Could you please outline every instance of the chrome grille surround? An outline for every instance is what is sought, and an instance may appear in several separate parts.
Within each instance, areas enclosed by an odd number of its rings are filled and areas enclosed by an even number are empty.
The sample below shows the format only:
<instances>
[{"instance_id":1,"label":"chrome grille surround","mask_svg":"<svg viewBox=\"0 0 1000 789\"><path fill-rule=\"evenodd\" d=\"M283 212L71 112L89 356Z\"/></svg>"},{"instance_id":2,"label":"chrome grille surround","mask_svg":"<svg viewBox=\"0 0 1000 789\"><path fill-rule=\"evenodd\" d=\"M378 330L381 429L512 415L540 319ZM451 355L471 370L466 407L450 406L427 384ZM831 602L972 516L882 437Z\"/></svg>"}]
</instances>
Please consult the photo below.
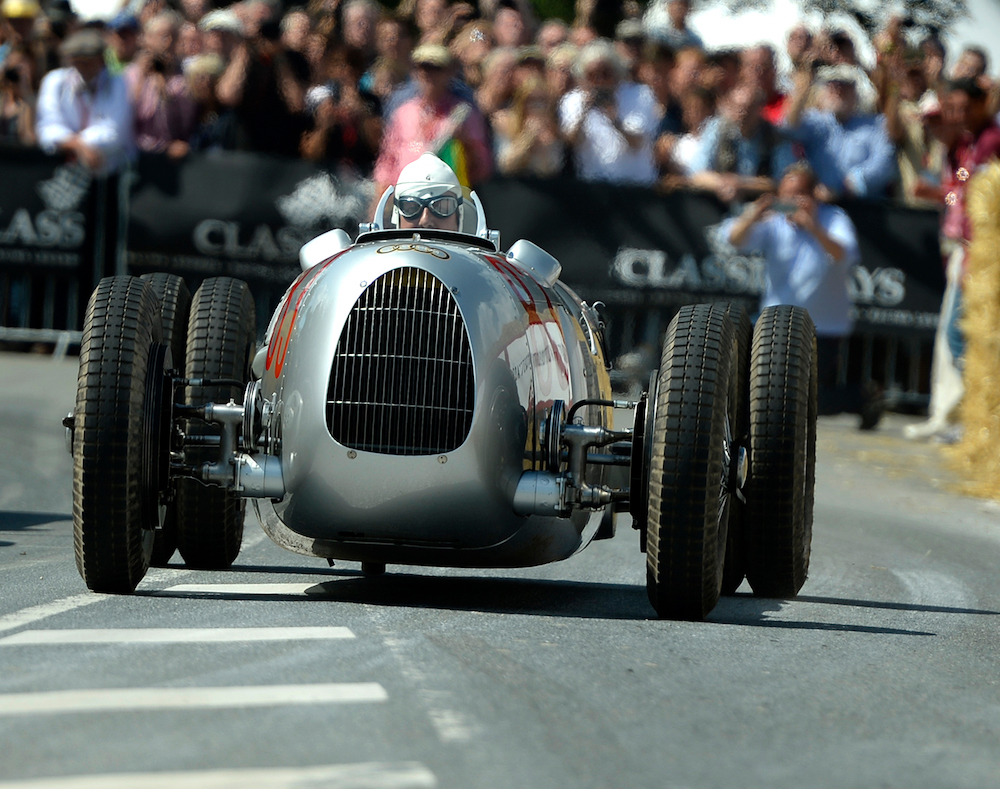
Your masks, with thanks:
<instances>
[{"instance_id":1,"label":"chrome grille surround","mask_svg":"<svg viewBox=\"0 0 1000 789\"><path fill-rule=\"evenodd\" d=\"M410 267L391 270L371 283L352 308L338 343L330 374L326 412L328 429L335 440L349 448L388 455L435 455L455 450L464 442L471 428L475 396L475 380L469 338L455 298L443 283L425 270Z\"/></svg>"}]
</instances>

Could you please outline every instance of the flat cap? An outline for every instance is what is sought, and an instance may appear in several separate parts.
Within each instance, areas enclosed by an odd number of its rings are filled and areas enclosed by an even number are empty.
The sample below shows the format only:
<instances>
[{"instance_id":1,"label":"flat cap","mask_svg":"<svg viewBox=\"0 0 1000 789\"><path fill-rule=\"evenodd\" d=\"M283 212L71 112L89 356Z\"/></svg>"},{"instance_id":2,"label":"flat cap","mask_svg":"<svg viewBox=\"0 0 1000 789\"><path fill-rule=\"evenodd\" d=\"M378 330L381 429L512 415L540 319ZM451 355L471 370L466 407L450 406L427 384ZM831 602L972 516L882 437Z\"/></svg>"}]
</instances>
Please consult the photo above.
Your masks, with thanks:
<instances>
[{"instance_id":1,"label":"flat cap","mask_svg":"<svg viewBox=\"0 0 1000 789\"><path fill-rule=\"evenodd\" d=\"M440 67L446 67L452 64L452 57L450 51L445 46L434 44L424 44L415 48L412 53L411 58L414 65L428 65Z\"/></svg>"},{"instance_id":2,"label":"flat cap","mask_svg":"<svg viewBox=\"0 0 1000 789\"><path fill-rule=\"evenodd\" d=\"M85 28L72 34L64 40L60 47L60 52L63 57L71 58L76 57L87 57L102 56L105 50L105 41L97 30L90 28Z\"/></svg>"},{"instance_id":3,"label":"flat cap","mask_svg":"<svg viewBox=\"0 0 1000 789\"><path fill-rule=\"evenodd\" d=\"M0 14L10 19L21 18L27 18L32 19L36 17L40 14L41 10L39 3L35 0L4 0L0 6Z\"/></svg>"}]
</instances>

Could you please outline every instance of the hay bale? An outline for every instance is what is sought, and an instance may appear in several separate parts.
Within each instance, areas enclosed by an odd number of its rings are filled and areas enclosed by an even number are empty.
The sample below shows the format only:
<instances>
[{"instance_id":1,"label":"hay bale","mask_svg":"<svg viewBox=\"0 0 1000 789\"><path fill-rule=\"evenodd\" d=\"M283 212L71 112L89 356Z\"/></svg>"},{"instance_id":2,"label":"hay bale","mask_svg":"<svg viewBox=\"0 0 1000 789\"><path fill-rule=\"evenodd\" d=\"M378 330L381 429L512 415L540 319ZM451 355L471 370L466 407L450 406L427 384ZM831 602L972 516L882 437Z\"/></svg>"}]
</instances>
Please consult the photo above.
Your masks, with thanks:
<instances>
[{"instance_id":1,"label":"hay bale","mask_svg":"<svg viewBox=\"0 0 1000 789\"><path fill-rule=\"evenodd\" d=\"M969 186L967 207L972 227L972 242L968 251L966 276L963 287L963 317L960 324L966 338L964 375L965 395L960 408L960 418L965 430L962 439L948 450L949 459L960 474L964 492L1000 500L1000 163L995 162L975 175Z\"/></svg>"}]
</instances>

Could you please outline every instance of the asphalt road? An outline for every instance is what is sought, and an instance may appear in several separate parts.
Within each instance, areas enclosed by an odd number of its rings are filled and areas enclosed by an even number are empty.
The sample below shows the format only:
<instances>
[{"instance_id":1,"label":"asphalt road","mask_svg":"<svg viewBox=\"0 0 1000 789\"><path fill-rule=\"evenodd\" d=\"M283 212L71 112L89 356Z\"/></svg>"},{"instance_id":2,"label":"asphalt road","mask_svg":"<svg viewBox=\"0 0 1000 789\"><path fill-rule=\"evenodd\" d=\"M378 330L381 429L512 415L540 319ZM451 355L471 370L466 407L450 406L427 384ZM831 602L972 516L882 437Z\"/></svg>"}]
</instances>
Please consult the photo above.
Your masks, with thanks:
<instances>
[{"instance_id":1,"label":"asphalt road","mask_svg":"<svg viewBox=\"0 0 1000 789\"><path fill-rule=\"evenodd\" d=\"M568 562L529 570L480 572L390 567L386 576L367 578L350 562L331 567L275 548L249 519L243 551L230 573L192 572L178 565L151 571L132 597L89 594L73 566L70 465L59 420L73 405L76 365L42 356L0 355L0 787L241 787L646 787L660 789L823 787L1000 787L1000 581L1000 512L990 504L954 494L937 447L907 444L899 435L908 417L891 416L875 434L858 434L850 418L827 418L820 423L812 572L798 600L758 600L744 590L721 603L704 624L656 621L645 597L643 556L626 521L614 540L596 543Z\"/></svg>"}]
</instances>

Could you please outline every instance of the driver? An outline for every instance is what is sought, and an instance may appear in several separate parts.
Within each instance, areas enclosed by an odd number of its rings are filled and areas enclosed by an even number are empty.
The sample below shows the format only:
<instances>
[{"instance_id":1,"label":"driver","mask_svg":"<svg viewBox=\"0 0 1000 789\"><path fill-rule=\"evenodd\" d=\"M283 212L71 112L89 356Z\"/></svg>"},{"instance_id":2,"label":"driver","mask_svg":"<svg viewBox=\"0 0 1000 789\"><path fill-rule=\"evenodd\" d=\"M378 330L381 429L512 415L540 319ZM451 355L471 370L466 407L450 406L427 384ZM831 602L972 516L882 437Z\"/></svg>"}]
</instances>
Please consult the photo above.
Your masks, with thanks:
<instances>
[{"instance_id":1,"label":"driver","mask_svg":"<svg viewBox=\"0 0 1000 789\"><path fill-rule=\"evenodd\" d=\"M398 213L398 227L451 230L456 231L460 229L460 210L463 203L462 187L454 171L443 161L432 153L424 153L418 159L404 167L400 173L395 190L395 209Z\"/></svg>"}]
</instances>

